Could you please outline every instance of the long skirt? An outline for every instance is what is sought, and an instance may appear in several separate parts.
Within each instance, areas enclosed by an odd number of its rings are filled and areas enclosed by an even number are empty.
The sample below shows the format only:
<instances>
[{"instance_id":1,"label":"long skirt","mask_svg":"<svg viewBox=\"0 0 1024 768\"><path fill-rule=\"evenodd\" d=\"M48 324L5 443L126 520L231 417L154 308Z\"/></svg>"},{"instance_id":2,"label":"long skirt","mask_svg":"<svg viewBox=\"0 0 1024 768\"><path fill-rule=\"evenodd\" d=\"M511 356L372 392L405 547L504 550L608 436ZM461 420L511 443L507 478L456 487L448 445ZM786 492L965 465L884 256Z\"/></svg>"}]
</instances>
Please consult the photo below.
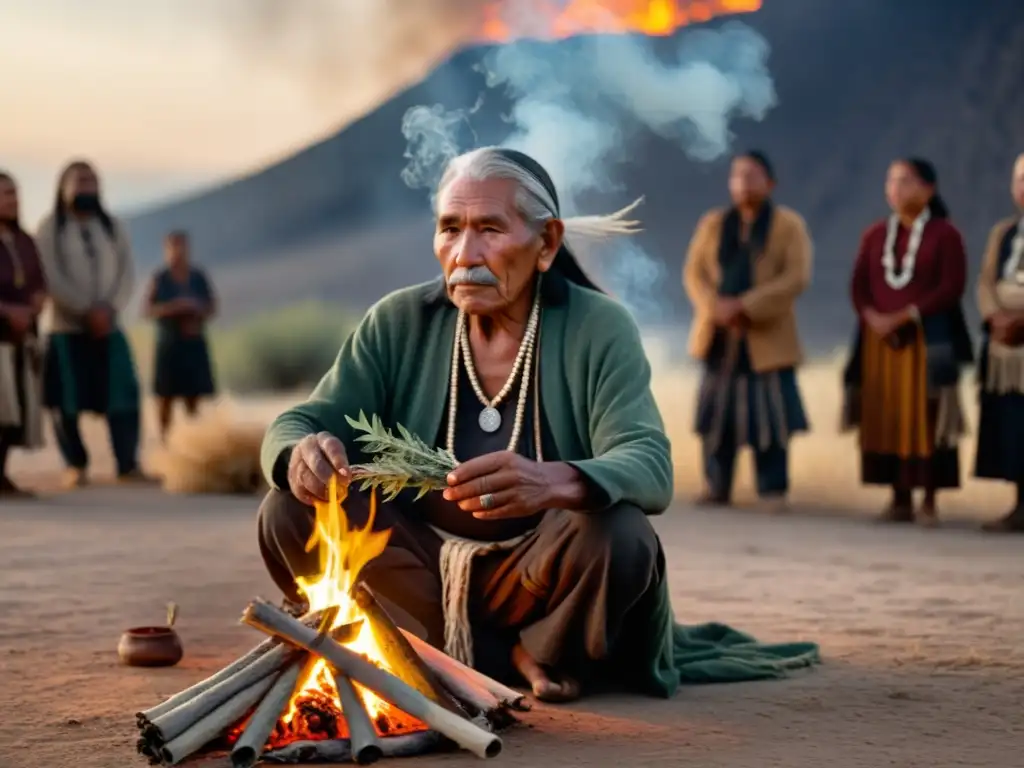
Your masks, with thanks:
<instances>
[{"instance_id":1,"label":"long skirt","mask_svg":"<svg viewBox=\"0 0 1024 768\"><path fill-rule=\"evenodd\" d=\"M201 335L175 338L163 338L158 341L155 354L153 385L155 395L164 398L195 398L212 396L215 392L215 387L207 339Z\"/></svg>"},{"instance_id":2,"label":"long skirt","mask_svg":"<svg viewBox=\"0 0 1024 768\"><path fill-rule=\"evenodd\" d=\"M958 443L965 430L957 384L936 387L929 384L928 352L923 332L918 327L907 343L897 349L868 328L862 332L861 383L859 392L850 393L845 416L846 427L859 427L862 483L891 486L903 489L924 488L938 489L957 488L960 484Z\"/></svg>"},{"instance_id":3,"label":"long skirt","mask_svg":"<svg viewBox=\"0 0 1024 768\"><path fill-rule=\"evenodd\" d=\"M978 369L980 414L975 469L976 476L983 479L1003 480L1018 484L1024 483L1024 349L1018 346L1006 347L987 338L984 343Z\"/></svg>"},{"instance_id":4,"label":"long skirt","mask_svg":"<svg viewBox=\"0 0 1024 768\"><path fill-rule=\"evenodd\" d=\"M41 402L41 358L35 339L22 343L0 342L0 433L5 447L39 448L43 445Z\"/></svg>"},{"instance_id":5,"label":"long skirt","mask_svg":"<svg viewBox=\"0 0 1024 768\"><path fill-rule=\"evenodd\" d=\"M135 413L139 411L139 387L133 357L126 337L118 330L106 337L98 339L84 333L54 333L48 339L44 365L44 406L69 416L82 412L101 414L120 413Z\"/></svg>"}]
</instances>

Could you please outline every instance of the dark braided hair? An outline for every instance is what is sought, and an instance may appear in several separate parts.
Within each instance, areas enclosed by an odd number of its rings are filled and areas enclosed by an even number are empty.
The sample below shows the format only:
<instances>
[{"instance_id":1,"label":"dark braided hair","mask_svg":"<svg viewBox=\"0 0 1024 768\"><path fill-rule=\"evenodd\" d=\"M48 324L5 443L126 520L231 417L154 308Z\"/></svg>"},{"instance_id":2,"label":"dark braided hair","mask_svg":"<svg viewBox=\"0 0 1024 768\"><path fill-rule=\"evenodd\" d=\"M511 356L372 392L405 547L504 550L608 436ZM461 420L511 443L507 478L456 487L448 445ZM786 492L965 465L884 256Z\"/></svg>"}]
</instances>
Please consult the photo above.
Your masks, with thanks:
<instances>
[{"instance_id":1,"label":"dark braided hair","mask_svg":"<svg viewBox=\"0 0 1024 768\"><path fill-rule=\"evenodd\" d=\"M937 171L933 163L926 159L918 157L911 157L901 159L912 171L917 178L925 184L932 187L934 191L927 204L931 217L937 219L949 219L950 212L944 200L938 192L938 176Z\"/></svg>"},{"instance_id":2,"label":"dark braided hair","mask_svg":"<svg viewBox=\"0 0 1024 768\"><path fill-rule=\"evenodd\" d=\"M97 175L91 164L87 161L81 159L72 161L65 166L58 177L54 208L55 223L58 232L65 226L68 216L68 205L64 199L63 190L67 179L74 171L85 170ZM103 206L102 202L98 202L95 213L107 235L112 238L114 237L114 224L113 219Z\"/></svg>"}]
</instances>

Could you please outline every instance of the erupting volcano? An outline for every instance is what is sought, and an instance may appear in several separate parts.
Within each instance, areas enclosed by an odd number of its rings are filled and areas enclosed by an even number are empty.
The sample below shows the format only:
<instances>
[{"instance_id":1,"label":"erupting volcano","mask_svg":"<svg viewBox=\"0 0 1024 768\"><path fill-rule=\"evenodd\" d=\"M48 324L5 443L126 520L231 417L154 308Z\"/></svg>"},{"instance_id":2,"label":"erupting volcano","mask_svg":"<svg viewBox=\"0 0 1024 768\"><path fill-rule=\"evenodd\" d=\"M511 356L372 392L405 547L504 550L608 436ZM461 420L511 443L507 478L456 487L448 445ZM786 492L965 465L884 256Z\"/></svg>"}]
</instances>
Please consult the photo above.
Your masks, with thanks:
<instances>
[{"instance_id":1,"label":"erupting volcano","mask_svg":"<svg viewBox=\"0 0 1024 768\"><path fill-rule=\"evenodd\" d=\"M486 8L482 35L483 41L502 42L523 37L546 39L559 39L585 33L636 33L663 36L689 24L705 22L719 16L753 12L761 8L762 0L532 0L528 3L515 3L515 18L510 20L508 7L500 3L493 3Z\"/></svg>"}]
</instances>

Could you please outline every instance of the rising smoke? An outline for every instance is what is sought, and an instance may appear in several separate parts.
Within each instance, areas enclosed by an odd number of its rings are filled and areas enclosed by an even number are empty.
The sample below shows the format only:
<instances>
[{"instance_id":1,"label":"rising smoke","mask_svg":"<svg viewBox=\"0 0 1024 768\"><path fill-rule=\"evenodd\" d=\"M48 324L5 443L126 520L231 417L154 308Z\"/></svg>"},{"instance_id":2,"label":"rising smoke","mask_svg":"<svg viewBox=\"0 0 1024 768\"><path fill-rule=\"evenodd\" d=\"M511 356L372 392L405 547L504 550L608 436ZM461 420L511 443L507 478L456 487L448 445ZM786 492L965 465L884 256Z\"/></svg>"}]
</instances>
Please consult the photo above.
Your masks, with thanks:
<instances>
[{"instance_id":1,"label":"rising smoke","mask_svg":"<svg viewBox=\"0 0 1024 768\"><path fill-rule=\"evenodd\" d=\"M252 64L301 83L328 110L340 118L378 105L395 90L425 75L431 66L474 35L481 25L481 0L220 0L203 4L203 13L214 17L226 40Z\"/></svg>"},{"instance_id":2,"label":"rising smoke","mask_svg":"<svg viewBox=\"0 0 1024 768\"><path fill-rule=\"evenodd\" d=\"M716 29L694 29L681 34L672 59L656 56L651 39L640 36L595 36L561 44L518 43L496 47L486 55L483 65L488 89L502 90L513 104L507 117L509 133L499 144L531 154L548 169L558 188L564 215L574 214L583 195L617 190L616 169L629 159L634 140L642 132L652 132L675 143L679 150L697 161L711 161L729 150L732 121L743 117L760 121L776 103L775 89L766 64L770 46L757 32L740 22L729 22ZM448 159L473 147L472 127L473 110L448 110L441 104L419 106L408 111L401 127L408 142L403 180L412 187L434 188ZM620 297L644 322L658 321L657 288L665 278L663 265L633 243L622 240L606 253L578 254L613 293ZM506 20L513 31L527 30L526 23L536 24L535 17L518 24L513 13ZM644 190L625 190L637 197Z\"/></svg>"}]
</instances>

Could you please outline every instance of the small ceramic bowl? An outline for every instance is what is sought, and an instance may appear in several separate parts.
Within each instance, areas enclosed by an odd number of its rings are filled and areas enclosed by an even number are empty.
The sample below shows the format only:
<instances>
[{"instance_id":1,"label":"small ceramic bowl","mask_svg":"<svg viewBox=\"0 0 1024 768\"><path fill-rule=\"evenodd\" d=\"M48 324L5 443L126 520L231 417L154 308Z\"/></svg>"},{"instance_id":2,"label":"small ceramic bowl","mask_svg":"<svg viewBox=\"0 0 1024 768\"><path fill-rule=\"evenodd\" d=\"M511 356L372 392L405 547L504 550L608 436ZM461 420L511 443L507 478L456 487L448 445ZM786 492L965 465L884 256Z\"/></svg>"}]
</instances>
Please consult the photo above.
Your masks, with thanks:
<instances>
[{"instance_id":1,"label":"small ceramic bowl","mask_svg":"<svg viewBox=\"0 0 1024 768\"><path fill-rule=\"evenodd\" d=\"M128 629L122 634L118 646L118 654L123 663L130 666L151 667L172 666L178 663L183 655L183 649L177 633L171 627L139 627Z\"/></svg>"}]
</instances>

